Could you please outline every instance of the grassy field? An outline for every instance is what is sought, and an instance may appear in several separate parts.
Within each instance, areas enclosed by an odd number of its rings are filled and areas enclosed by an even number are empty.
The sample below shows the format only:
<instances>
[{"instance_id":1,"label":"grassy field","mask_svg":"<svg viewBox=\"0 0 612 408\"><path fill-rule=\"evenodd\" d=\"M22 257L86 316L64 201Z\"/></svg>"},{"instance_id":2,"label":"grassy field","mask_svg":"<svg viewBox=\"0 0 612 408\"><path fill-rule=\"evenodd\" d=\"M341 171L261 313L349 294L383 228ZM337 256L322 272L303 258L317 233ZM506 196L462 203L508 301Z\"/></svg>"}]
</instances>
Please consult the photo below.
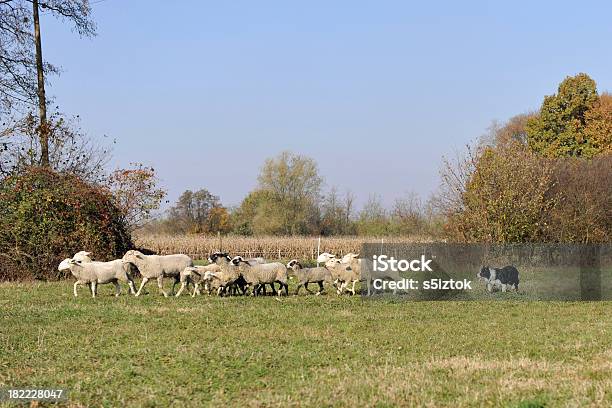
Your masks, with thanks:
<instances>
[{"instance_id":1,"label":"grassy field","mask_svg":"<svg viewBox=\"0 0 612 408\"><path fill-rule=\"evenodd\" d=\"M358 297L338 297L334 295L273 298L159 297L152 285L149 296L112 298L112 285L101 286L98 299L91 299L83 289L78 300L72 297L72 281L56 283L0 283L0 386L64 387L70 391L69 406L170 406L234 405L243 406L374 406L611 406L612 394L612 302L589 303L487 302L413 302L365 301Z\"/></svg>"}]
</instances>

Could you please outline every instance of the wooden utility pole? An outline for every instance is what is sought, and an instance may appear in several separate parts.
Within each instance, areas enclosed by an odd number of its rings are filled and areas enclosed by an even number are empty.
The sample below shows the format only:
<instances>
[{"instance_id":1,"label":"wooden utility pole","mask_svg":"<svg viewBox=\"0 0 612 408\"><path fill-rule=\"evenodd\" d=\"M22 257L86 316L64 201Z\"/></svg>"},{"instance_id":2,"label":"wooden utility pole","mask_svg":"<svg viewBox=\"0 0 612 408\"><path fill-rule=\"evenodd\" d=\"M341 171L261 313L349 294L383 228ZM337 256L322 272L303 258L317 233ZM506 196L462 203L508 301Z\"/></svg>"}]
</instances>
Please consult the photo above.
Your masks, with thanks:
<instances>
[{"instance_id":1,"label":"wooden utility pole","mask_svg":"<svg viewBox=\"0 0 612 408\"><path fill-rule=\"evenodd\" d=\"M38 86L39 118L40 118L39 135L41 150L41 157L40 162L41 166L48 167L49 165L49 129L47 121L46 102L44 83L44 76L42 52L39 15L39 5L38 0L32 0L33 8L34 30L36 53L36 59Z\"/></svg>"}]
</instances>

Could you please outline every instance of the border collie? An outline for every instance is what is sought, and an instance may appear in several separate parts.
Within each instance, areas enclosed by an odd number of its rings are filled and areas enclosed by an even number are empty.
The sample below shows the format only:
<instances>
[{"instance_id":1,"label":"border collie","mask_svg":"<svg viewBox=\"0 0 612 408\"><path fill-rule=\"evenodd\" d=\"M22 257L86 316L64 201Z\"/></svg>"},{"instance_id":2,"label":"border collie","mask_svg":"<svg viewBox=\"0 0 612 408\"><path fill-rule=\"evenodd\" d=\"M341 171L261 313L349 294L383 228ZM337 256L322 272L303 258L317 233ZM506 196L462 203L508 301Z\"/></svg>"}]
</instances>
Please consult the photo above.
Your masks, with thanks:
<instances>
[{"instance_id":1,"label":"border collie","mask_svg":"<svg viewBox=\"0 0 612 408\"><path fill-rule=\"evenodd\" d=\"M495 287L501 287L502 292L506 292L508 285L511 289L513 286L518 293L519 277L519 273L516 267L510 265L502 268L494 268L487 266L482 267L480 271L476 276L480 279L486 281L487 285L487 290L491 293Z\"/></svg>"}]
</instances>

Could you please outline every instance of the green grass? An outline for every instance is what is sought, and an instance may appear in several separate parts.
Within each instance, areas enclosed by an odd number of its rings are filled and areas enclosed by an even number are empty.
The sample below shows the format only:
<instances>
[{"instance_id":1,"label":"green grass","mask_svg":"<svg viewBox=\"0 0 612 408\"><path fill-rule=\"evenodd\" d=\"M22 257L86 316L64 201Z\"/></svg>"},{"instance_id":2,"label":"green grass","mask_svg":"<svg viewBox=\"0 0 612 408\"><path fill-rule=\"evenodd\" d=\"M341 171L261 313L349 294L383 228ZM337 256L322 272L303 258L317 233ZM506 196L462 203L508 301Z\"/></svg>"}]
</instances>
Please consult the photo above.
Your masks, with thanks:
<instances>
[{"instance_id":1,"label":"green grass","mask_svg":"<svg viewBox=\"0 0 612 408\"><path fill-rule=\"evenodd\" d=\"M63 387L70 390L69 406L200 406L204 405L271 406L396 406L611 406L612 399L612 302L587 303L541 302L415 302L365 301L358 297L339 297L334 295L275 298L160 297L152 284L146 297L111 297L112 285L101 286L98 299L91 299L82 288L78 299L72 297L72 282L52 283L0 283L0 387Z\"/></svg>"}]
</instances>

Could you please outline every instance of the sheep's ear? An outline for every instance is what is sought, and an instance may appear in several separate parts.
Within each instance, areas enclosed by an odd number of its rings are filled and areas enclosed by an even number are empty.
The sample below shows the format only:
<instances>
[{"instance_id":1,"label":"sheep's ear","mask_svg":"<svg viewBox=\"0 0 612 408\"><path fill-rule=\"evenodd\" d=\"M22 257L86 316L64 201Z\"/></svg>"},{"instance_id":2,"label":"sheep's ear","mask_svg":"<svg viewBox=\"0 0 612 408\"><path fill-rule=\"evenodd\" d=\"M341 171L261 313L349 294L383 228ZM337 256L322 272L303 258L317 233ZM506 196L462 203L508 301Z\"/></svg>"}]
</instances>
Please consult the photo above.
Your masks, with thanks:
<instances>
[{"instance_id":1,"label":"sheep's ear","mask_svg":"<svg viewBox=\"0 0 612 408\"><path fill-rule=\"evenodd\" d=\"M136 258L140 259L144 259L144 257L140 254L136 254L136 256L135 254Z\"/></svg>"}]
</instances>

